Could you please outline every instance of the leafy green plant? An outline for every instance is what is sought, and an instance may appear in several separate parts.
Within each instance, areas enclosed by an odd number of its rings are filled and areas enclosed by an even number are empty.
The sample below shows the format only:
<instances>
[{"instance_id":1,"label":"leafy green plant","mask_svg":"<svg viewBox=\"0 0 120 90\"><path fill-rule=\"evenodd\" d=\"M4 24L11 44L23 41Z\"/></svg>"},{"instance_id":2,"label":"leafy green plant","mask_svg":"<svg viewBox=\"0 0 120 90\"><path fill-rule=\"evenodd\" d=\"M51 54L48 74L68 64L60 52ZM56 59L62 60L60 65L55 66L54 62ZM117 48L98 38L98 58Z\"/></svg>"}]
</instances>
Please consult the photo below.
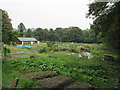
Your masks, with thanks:
<instances>
[{"instance_id":1,"label":"leafy green plant","mask_svg":"<svg viewBox=\"0 0 120 90\"><path fill-rule=\"evenodd\" d=\"M10 53L10 49L9 49L5 47L3 47L3 54L4 56L8 56Z\"/></svg>"},{"instance_id":2,"label":"leafy green plant","mask_svg":"<svg viewBox=\"0 0 120 90\"><path fill-rule=\"evenodd\" d=\"M44 47L42 48L37 52L42 53L46 53L46 48Z\"/></svg>"},{"instance_id":3,"label":"leafy green plant","mask_svg":"<svg viewBox=\"0 0 120 90\"><path fill-rule=\"evenodd\" d=\"M78 53L78 50L75 48L70 49L71 52Z\"/></svg>"},{"instance_id":4,"label":"leafy green plant","mask_svg":"<svg viewBox=\"0 0 120 90\"><path fill-rule=\"evenodd\" d=\"M45 47L45 45L42 49L44 50L41 52L46 52L48 53L36 53L41 56L43 57L41 58L27 58L13 59L5 62L9 63L7 64L3 64L6 66L8 65L12 67L6 68L6 71L8 68L9 73L11 73L13 69L18 71L25 70L29 72L46 71L55 71L64 76L68 76L73 78L77 80L78 81L82 81L87 82L99 87L108 87L108 85L113 86L107 81L112 80L107 78L110 76L112 78L111 73L115 72L114 73L113 77L114 76L116 75L115 69L112 67L116 67L115 65L111 65L114 63L109 63L102 61L98 60L98 57L100 57L104 54L103 51L104 50L99 49L99 46L95 45L87 45L87 48L90 48L91 54L95 57L91 59L87 59L86 57L80 58L79 59L78 54L72 55L65 55L66 52L49 52L54 50L57 48L62 48L66 46L66 44L57 44L61 46L58 46L54 45L51 47ZM26 85L24 84L19 87L34 87L30 85L33 83L30 81L31 82L27 81L26 79L26 83L28 82L28 85ZM80 44L74 44L73 47L69 47L69 49L72 49L79 50L79 47L75 47ZM99 50L93 47L95 47L96 46ZM67 53L70 53L70 51L67 51ZM82 45L84 46L84 44L81 44ZM4 69L4 66L3 67Z\"/></svg>"},{"instance_id":5,"label":"leafy green plant","mask_svg":"<svg viewBox=\"0 0 120 90\"><path fill-rule=\"evenodd\" d=\"M47 42L47 47L52 47L55 43L51 41Z\"/></svg>"},{"instance_id":6,"label":"leafy green plant","mask_svg":"<svg viewBox=\"0 0 120 90\"><path fill-rule=\"evenodd\" d=\"M3 62L3 67L2 70L3 68L2 77L3 78L2 81L3 79L2 84L3 82L2 87L4 88L8 88L9 84L10 86L11 80L11 79L15 78L19 78L19 82L18 83L17 88L40 88L35 82L24 77L20 74L16 68L15 69L13 65L15 64L16 66L16 63L18 67L18 62L20 67L22 64L20 64L20 61L13 60L12 62L9 62L5 60Z\"/></svg>"}]
</instances>

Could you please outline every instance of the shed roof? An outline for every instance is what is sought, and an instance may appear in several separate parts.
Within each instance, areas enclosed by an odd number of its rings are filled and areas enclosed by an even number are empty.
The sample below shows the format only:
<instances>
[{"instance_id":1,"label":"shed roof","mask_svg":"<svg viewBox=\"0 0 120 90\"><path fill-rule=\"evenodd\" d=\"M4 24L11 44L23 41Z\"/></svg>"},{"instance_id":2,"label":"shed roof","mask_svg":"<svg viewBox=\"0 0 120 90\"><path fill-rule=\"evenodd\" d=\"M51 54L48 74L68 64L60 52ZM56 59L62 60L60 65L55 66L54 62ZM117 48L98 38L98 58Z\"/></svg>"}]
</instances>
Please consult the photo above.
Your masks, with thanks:
<instances>
[{"instance_id":1,"label":"shed roof","mask_svg":"<svg viewBox=\"0 0 120 90\"><path fill-rule=\"evenodd\" d=\"M38 41L34 38L24 37L19 37L17 38L21 41Z\"/></svg>"}]
</instances>

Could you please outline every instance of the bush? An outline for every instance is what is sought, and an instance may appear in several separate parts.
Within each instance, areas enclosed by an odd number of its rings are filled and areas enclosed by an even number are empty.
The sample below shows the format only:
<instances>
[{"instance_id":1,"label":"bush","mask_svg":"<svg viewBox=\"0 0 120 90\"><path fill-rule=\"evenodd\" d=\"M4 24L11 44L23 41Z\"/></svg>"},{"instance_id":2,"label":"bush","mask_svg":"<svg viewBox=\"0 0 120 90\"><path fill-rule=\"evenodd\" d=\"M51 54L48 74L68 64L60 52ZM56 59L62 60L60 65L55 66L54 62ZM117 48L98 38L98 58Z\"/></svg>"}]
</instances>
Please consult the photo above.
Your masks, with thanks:
<instances>
[{"instance_id":1,"label":"bush","mask_svg":"<svg viewBox=\"0 0 120 90\"><path fill-rule=\"evenodd\" d=\"M30 58L35 58L35 56L30 56Z\"/></svg>"},{"instance_id":2,"label":"bush","mask_svg":"<svg viewBox=\"0 0 120 90\"><path fill-rule=\"evenodd\" d=\"M55 43L50 41L48 42L47 43L47 47L52 47Z\"/></svg>"},{"instance_id":3,"label":"bush","mask_svg":"<svg viewBox=\"0 0 120 90\"><path fill-rule=\"evenodd\" d=\"M45 53L46 53L52 50L50 47L46 47L45 49Z\"/></svg>"},{"instance_id":4,"label":"bush","mask_svg":"<svg viewBox=\"0 0 120 90\"><path fill-rule=\"evenodd\" d=\"M70 51L75 53L79 53L80 50L76 47L78 46L74 44L71 44L69 47L71 48Z\"/></svg>"},{"instance_id":5,"label":"bush","mask_svg":"<svg viewBox=\"0 0 120 90\"><path fill-rule=\"evenodd\" d=\"M58 45L54 44L56 45L52 45L54 46L51 48L54 52L57 51L58 51Z\"/></svg>"},{"instance_id":6,"label":"bush","mask_svg":"<svg viewBox=\"0 0 120 90\"><path fill-rule=\"evenodd\" d=\"M10 55L10 49L9 49L5 47L3 47L3 54L4 56L8 56L9 53Z\"/></svg>"},{"instance_id":7,"label":"bush","mask_svg":"<svg viewBox=\"0 0 120 90\"><path fill-rule=\"evenodd\" d=\"M44 46L43 48L42 48L37 52L42 53L44 53L42 52L46 53L46 50Z\"/></svg>"},{"instance_id":8,"label":"bush","mask_svg":"<svg viewBox=\"0 0 120 90\"><path fill-rule=\"evenodd\" d=\"M73 48L69 50L72 52L76 53L80 52L76 49L78 48Z\"/></svg>"},{"instance_id":9,"label":"bush","mask_svg":"<svg viewBox=\"0 0 120 90\"><path fill-rule=\"evenodd\" d=\"M52 50L52 48L48 47L44 47L42 48L37 52L42 53L46 53Z\"/></svg>"}]
</instances>

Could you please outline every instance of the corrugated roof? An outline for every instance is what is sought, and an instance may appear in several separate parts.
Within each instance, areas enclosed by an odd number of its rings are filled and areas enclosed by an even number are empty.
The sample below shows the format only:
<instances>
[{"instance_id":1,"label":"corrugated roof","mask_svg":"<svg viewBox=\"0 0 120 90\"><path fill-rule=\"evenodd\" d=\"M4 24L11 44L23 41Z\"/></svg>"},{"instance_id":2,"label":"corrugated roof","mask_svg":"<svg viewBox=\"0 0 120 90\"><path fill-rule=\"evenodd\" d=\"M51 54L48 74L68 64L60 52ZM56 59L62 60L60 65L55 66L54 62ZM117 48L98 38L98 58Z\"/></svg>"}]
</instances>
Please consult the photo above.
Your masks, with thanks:
<instances>
[{"instance_id":1,"label":"corrugated roof","mask_svg":"<svg viewBox=\"0 0 120 90\"><path fill-rule=\"evenodd\" d=\"M17 38L21 41L38 41L34 38L24 37L19 37Z\"/></svg>"}]
</instances>

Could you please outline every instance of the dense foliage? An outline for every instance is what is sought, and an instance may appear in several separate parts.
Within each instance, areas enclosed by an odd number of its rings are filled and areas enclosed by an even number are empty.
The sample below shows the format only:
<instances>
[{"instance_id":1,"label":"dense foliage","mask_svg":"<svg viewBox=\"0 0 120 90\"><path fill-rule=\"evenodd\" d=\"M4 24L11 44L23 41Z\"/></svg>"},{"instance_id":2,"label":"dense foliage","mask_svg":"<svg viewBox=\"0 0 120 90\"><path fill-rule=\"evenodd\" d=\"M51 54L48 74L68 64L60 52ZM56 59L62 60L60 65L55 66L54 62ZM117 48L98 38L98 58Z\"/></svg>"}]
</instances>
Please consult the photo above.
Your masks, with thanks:
<instances>
[{"instance_id":1,"label":"dense foliage","mask_svg":"<svg viewBox=\"0 0 120 90\"><path fill-rule=\"evenodd\" d=\"M26 37L33 37L33 33L31 29L28 29L26 32Z\"/></svg>"},{"instance_id":2,"label":"dense foliage","mask_svg":"<svg viewBox=\"0 0 120 90\"><path fill-rule=\"evenodd\" d=\"M23 23L20 23L18 26L19 36L21 37L25 37L26 35L25 36L26 29Z\"/></svg>"},{"instance_id":3,"label":"dense foliage","mask_svg":"<svg viewBox=\"0 0 120 90\"><path fill-rule=\"evenodd\" d=\"M91 28L94 29L94 30L97 35L101 34L102 40L103 41L110 47L119 52L120 50L119 51L120 42L119 38L120 32L120 19L119 21L120 15L120 2L113 3L101 2L93 2L95 3L91 3L89 6L89 10L88 17L93 18L94 20L93 25L91 25Z\"/></svg>"},{"instance_id":4,"label":"dense foliage","mask_svg":"<svg viewBox=\"0 0 120 90\"><path fill-rule=\"evenodd\" d=\"M80 28L76 27L70 27L66 28L56 28L55 30L51 29L50 30L46 29L38 28L37 29L33 31L34 35L35 38L41 41L51 41L66 42L78 42L76 43L82 42L93 43L100 42L100 38L96 37L94 31L91 29L81 30Z\"/></svg>"},{"instance_id":5,"label":"dense foliage","mask_svg":"<svg viewBox=\"0 0 120 90\"><path fill-rule=\"evenodd\" d=\"M2 42L5 44L14 44L15 41L16 43L16 38L17 32L13 31L11 20L9 17L7 12L1 9L0 8L0 12L2 12L1 16L0 17L3 17L1 18L2 20Z\"/></svg>"}]
</instances>

